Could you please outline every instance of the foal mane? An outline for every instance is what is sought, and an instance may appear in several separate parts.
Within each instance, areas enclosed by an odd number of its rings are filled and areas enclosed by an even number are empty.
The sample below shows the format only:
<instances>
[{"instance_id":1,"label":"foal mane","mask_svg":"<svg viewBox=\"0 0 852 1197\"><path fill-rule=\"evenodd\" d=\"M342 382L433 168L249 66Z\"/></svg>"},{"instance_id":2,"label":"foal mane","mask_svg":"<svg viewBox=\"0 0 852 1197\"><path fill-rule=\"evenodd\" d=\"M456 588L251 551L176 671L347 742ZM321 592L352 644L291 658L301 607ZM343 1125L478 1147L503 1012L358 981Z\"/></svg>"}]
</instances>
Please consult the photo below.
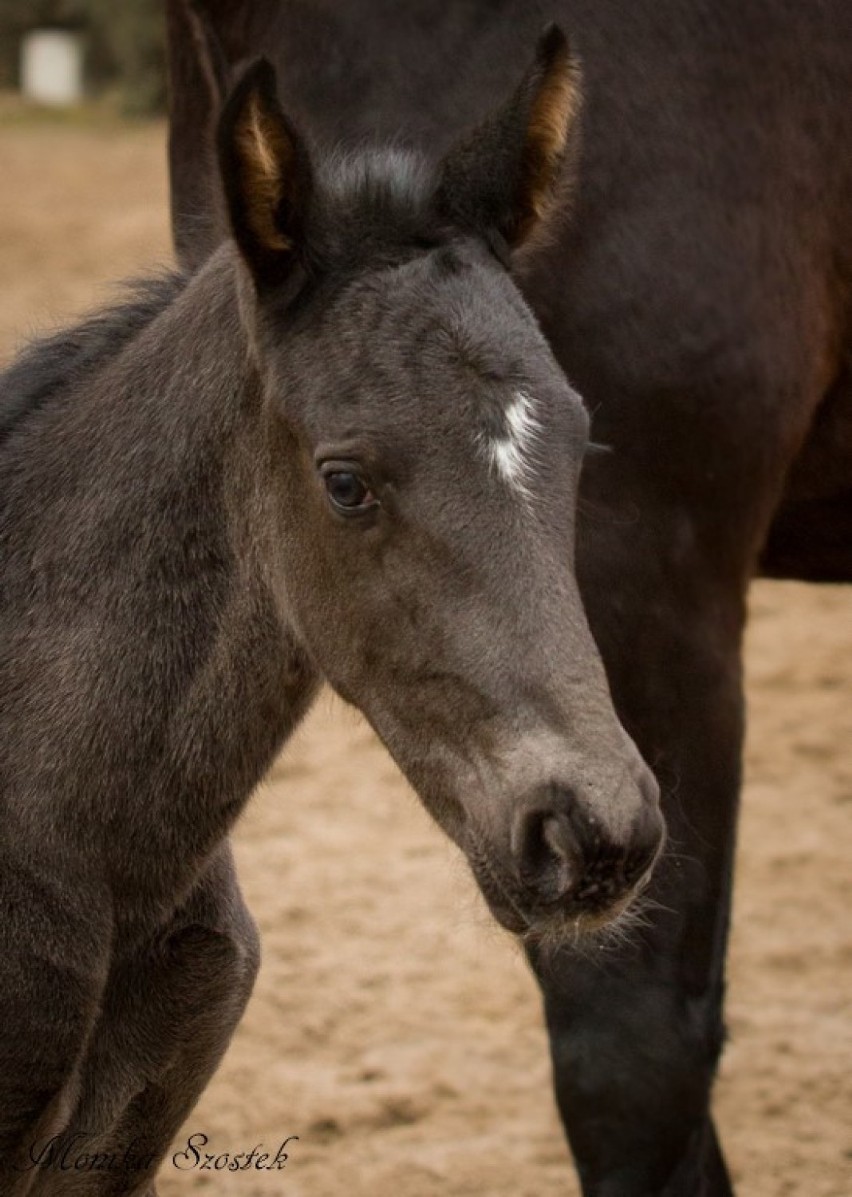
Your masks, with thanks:
<instances>
[{"instance_id":1,"label":"foal mane","mask_svg":"<svg viewBox=\"0 0 852 1197\"><path fill-rule=\"evenodd\" d=\"M178 271L169 271L159 275L122 284L127 293L123 299L88 316L77 325L38 338L24 348L0 375L0 447L7 443L28 417L44 407L77 379L114 356L140 333L175 300L187 284L188 276Z\"/></svg>"}]
</instances>

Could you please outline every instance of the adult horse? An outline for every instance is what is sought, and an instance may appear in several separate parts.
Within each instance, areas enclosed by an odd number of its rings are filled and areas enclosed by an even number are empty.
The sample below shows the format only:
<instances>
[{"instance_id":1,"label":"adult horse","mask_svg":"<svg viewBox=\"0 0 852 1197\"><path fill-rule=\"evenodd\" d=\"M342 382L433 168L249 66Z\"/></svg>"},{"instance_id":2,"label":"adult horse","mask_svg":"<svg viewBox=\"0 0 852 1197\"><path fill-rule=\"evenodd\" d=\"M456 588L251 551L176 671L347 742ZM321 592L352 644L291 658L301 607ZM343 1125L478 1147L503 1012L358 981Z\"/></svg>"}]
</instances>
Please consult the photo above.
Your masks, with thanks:
<instances>
[{"instance_id":1,"label":"adult horse","mask_svg":"<svg viewBox=\"0 0 852 1197\"><path fill-rule=\"evenodd\" d=\"M603 973L587 960L530 954L544 992L558 1102L587 1196L719 1197L732 1191L709 1112L709 1095L723 1036L721 1008L743 726L740 652L746 590L753 575L852 581L852 380L849 367L852 200L852 29L845 0L688 0L410 1L352 0L346 5L270 0L204 0L192 9L177 0L170 4L172 202L175 240L181 261L194 268L223 235L207 137L226 78L243 62L262 52L276 63L283 106L320 143L393 138L439 156L473 115L483 114L519 72L520 54L548 18L567 29L582 59L585 98L572 197L557 216L550 240L514 262L515 275L560 362L592 412L593 437L611 450L587 459L582 478L576 569L594 637L603 656L620 717L660 779L673 851L655 871L651 922Z\"/></svg>"}]
</instances>

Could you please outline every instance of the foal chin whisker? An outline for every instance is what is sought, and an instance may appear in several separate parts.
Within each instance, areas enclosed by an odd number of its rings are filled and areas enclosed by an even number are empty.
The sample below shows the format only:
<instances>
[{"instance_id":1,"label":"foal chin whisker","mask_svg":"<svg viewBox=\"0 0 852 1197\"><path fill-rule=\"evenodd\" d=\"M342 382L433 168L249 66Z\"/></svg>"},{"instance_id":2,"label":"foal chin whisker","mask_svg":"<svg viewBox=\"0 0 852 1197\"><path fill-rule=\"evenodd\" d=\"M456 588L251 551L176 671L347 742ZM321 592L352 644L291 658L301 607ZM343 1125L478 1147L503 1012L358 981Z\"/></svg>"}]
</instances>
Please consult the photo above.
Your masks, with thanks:
<instances>
[{"instance_id":1,"label":"foal chin whisker","mask_svg":"<svg viewBox=\"0 0 852 1197\"><path fill-rule=\"evenodd\" d=\"M526 947L555 961L559 955L570 956L590 962L599 962L602 954L629 947L635 942L634 931L649 924L636 908L640 900L638 899L623 908L610 922L591 928L583 917L564 916L549 920L546 924L532 927L521 937Z\"/></svg>"},{"instance_id":2,"label":"foal chin whisker","mask_svg":"<svg viewBox=\"0 0 852 1197\"><path fill-rule=\"evenodd\" d=\"M653 913L662 913L672 915L677 915L676 909L661 902L653 898L642 897L637 900L635 912L638 920L642 920L643 926L650 927L654 924L649 916Z\"/></svg>"}]
</instances>

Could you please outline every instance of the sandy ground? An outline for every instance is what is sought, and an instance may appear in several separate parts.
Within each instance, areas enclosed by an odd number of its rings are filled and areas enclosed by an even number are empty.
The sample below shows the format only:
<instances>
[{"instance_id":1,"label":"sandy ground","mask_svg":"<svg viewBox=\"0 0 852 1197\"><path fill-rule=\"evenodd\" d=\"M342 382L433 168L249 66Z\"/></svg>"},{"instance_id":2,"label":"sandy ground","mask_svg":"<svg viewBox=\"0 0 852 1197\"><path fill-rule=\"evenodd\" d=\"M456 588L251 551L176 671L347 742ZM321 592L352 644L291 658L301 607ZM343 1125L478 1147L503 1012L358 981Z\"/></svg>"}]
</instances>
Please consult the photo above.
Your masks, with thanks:
<instances>
[{"instance_id":1,"label":"sandy ground","mask_svg":"<svg viewBox=\"0 0 852 1197\"><path fill-rule=\"evenodd\" d=\"M215 1197L339 1197L428 1197L436 1193L498 1197L563 1197L576 1191L553 1106L537 991L515 945L491 924L461 861L428 820L374 736L356 715L326 696L253 801L238 830L237 849L244 888L263 932L265 960L254 998L225 1062L185 1130L208 1135L212 1150L237 1151L299 1135L286 1173L230 1176L164 1171L162 1197L208 1188ZM728 1004L730 1035L715 1102L730 1162L743 1197L848 1197L852 1192L852 889L848 861L852 829L852 591L763 583L754 588L747 658L750 722ZM104 282L169 259L162 128L69 128L0 123L0 353L9 354L21 336L105 299Z\"/></svg>"}]
</instances>

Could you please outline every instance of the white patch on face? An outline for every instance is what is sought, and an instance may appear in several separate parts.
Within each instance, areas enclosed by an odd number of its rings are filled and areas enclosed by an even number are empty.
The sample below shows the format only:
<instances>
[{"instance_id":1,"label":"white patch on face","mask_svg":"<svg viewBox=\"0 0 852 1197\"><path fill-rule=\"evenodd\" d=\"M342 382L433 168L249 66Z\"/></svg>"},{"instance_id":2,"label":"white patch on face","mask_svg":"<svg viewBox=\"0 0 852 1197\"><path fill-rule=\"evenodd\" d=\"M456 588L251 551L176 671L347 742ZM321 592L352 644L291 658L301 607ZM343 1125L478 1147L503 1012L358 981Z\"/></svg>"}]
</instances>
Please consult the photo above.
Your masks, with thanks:
<instances>
[{"instance_id":1,"label":"white patch on face","mask_svg":"<svg viewBox=\"0 0 852 1197\"><path fill-rule=\"evenodd\" d=\"M506 430L503 436L485 440L484 444L490 465L510 487L527 500L531 497L528 484L533 468L532 460L536 441L542 428L534 413L534 404L530 395L523 391L517 391L504 414Z\"/></svg>"}]
</instances>

